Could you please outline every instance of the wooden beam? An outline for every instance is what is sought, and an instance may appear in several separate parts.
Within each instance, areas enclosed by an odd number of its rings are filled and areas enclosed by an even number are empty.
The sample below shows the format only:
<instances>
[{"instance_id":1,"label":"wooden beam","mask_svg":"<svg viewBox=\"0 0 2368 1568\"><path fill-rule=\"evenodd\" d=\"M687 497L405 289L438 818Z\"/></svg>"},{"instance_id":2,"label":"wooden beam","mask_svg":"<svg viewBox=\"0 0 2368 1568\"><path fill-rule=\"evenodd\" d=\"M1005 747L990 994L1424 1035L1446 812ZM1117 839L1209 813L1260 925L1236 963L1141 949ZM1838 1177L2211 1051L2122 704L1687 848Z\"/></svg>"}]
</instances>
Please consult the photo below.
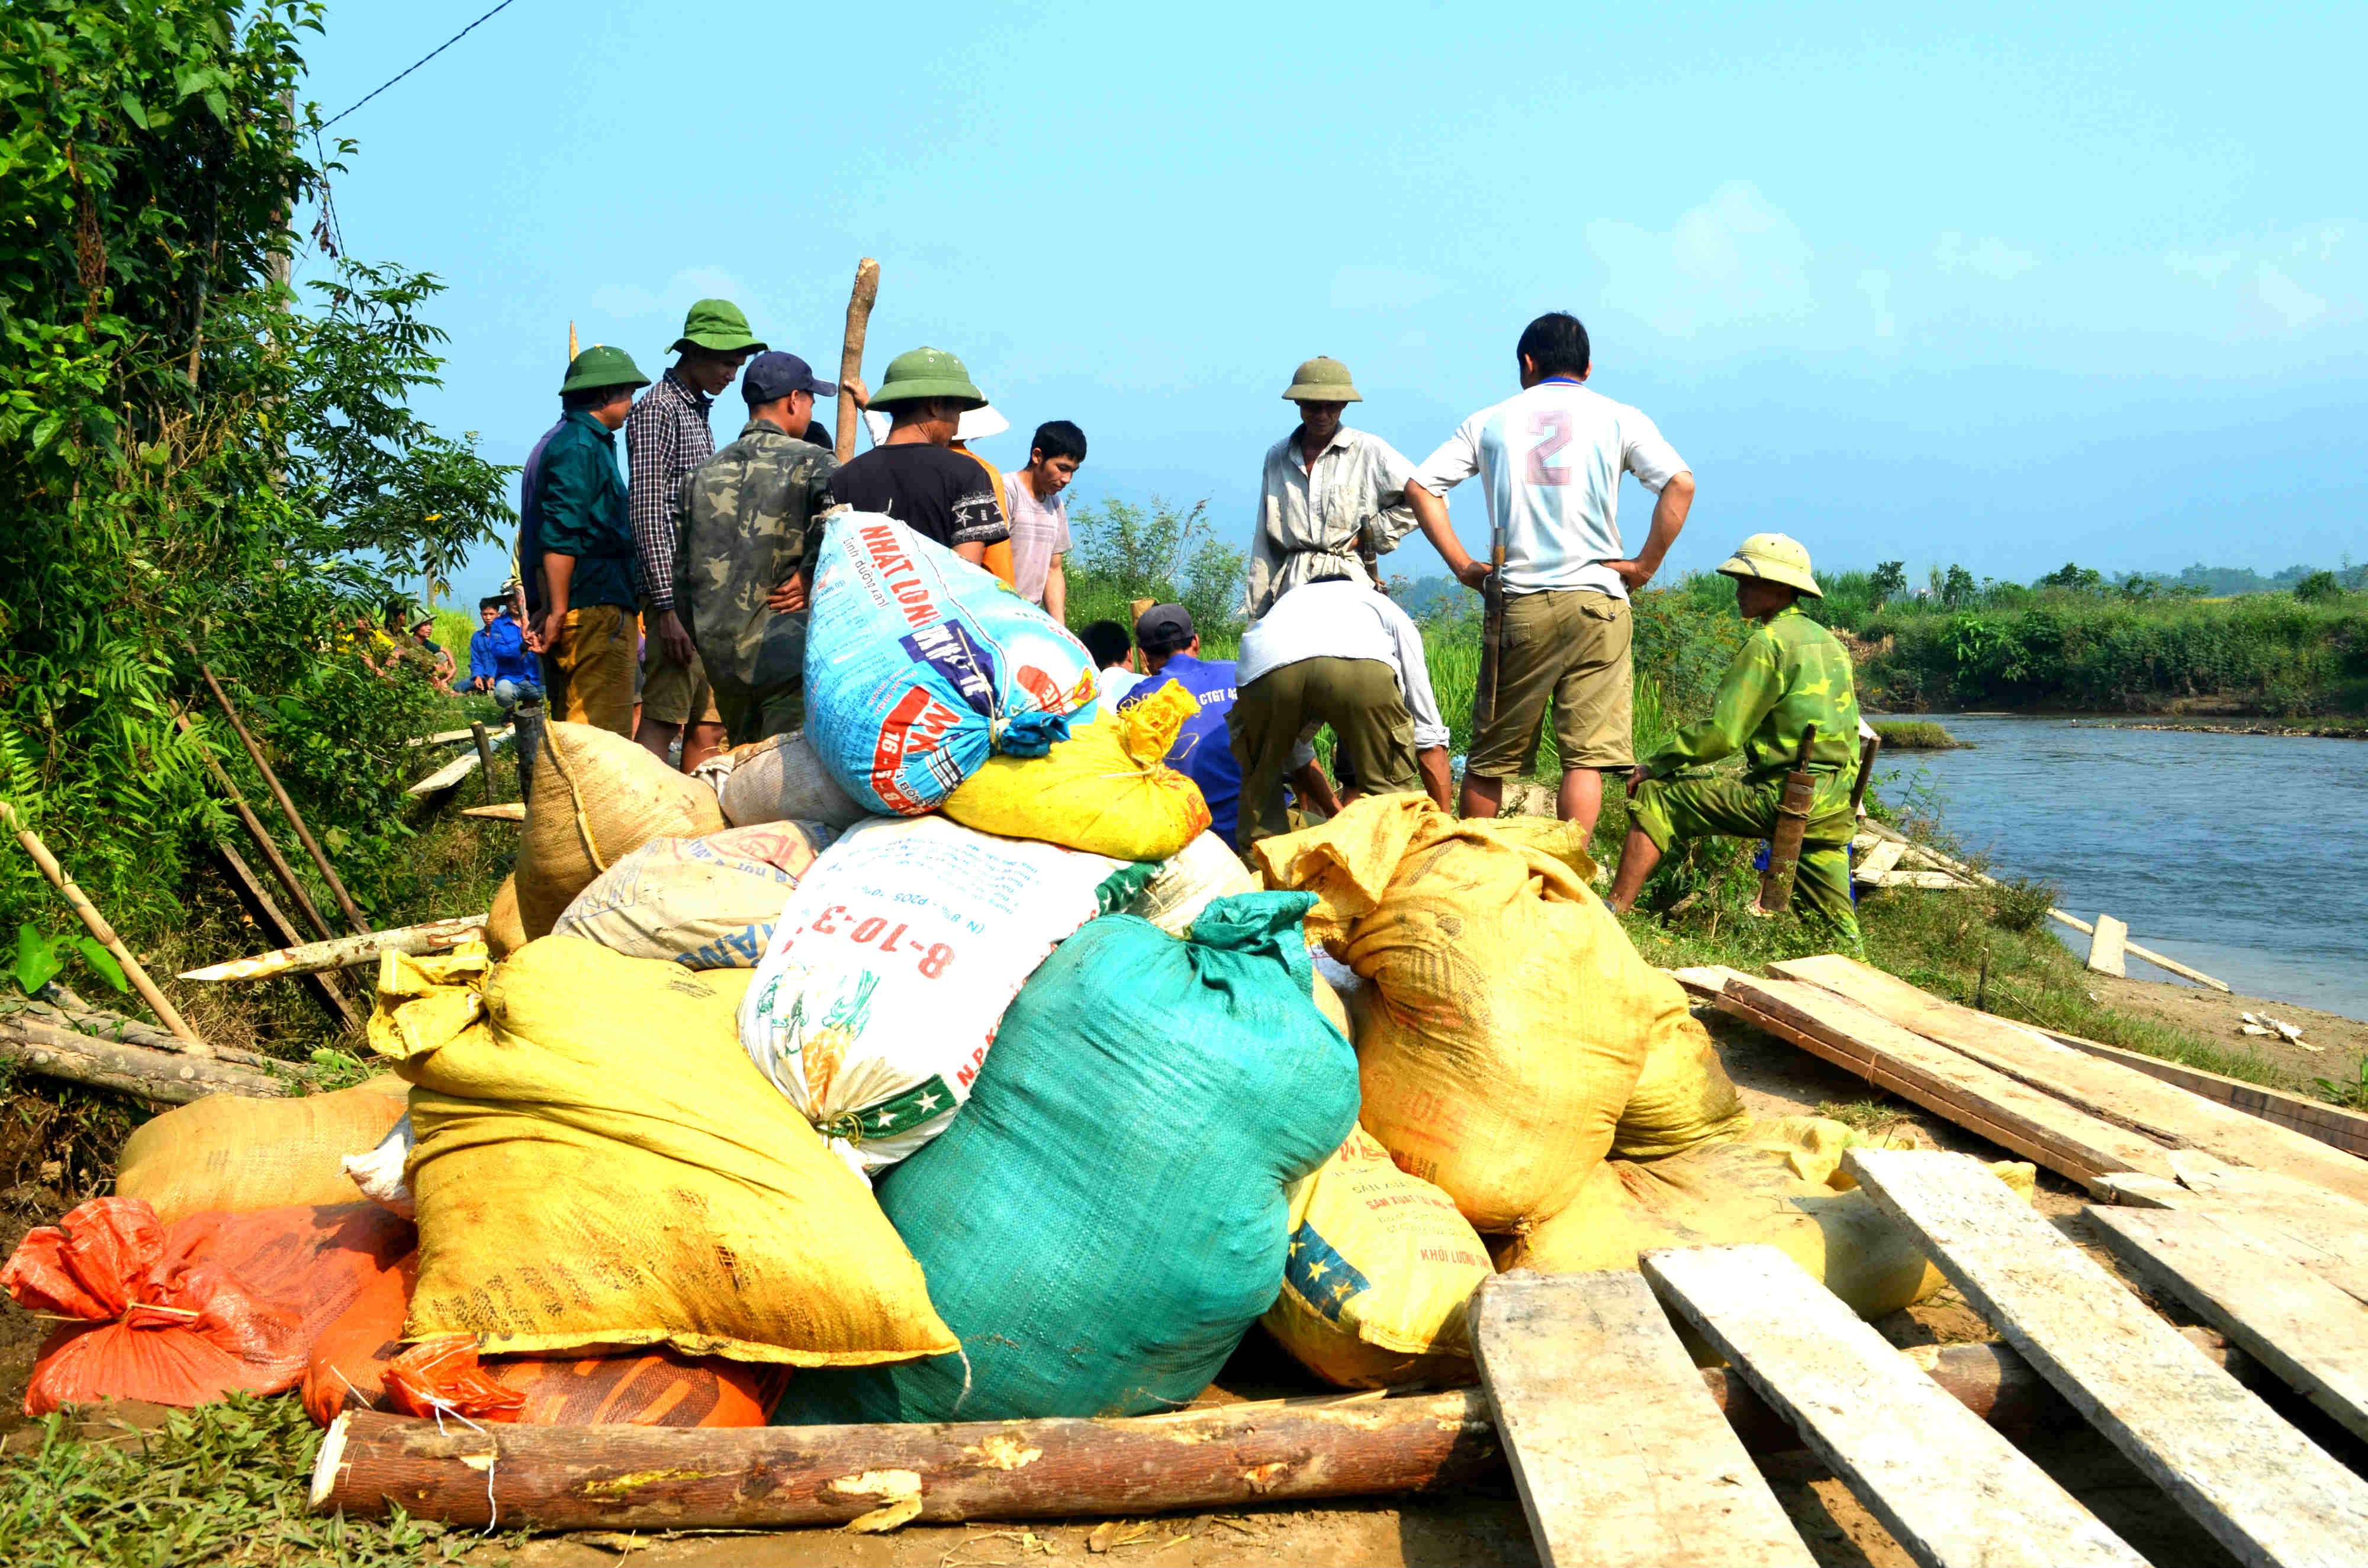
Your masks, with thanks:
<instances>
[{"instance_id":1,"label":"wooden beam","mask_svg":"<svg viewBox=\"0 0 2368 1568\"><path fill-rule=\"evenodd\" d=\"M2099 1184L2112 1202L2138 1207L2173 1209L2207 1214L2237 1225L2363 1303L2368 1303L2368 1208L2306 1184L2280 1181L2254 1172L2226 1172L2214 1179L2191 1170L2176 1179L2134 1175L2108 1176Z\"/></svg>"},{"instance_id":2,"label":"wooden beam","mask_svg":"<svg viewBox=\"0 0 2368 1568\"><path fill-rule=\"evenodd\" d=\"M1929 1568L2055 1568L2079 1563L2139 1568L2145 1562L2014 1447L1903 1362L1896 1350L1787 1256L1771 1246L1753 1245L1648 1251L1640 1265L1653 1287L1782 1415L1919 1563Z\"/></svg>"},{"instance_id":3,"label":"wooden beam","mask_svg":"<svg viewBox=\"0 0 2368 1568\"><path fill-rule=\"evenodd\" d=\"M1643 1278L1626 1270L1546 1276L1525 1270L1483 1280L1469 1303L1474 1355L1540 1558L1550 1568L1726 1568L1731 1563L1807 1566L1815 1561L1715 1404L1705 1393L1700 1374ZM1930 1381L1890 1351L1899 1375L1930 1389ZM1946 1394L1930 1392L1964 1420L1981 1425Z\"/></svg>"},{"instance_id":4,"label":"wooden beam","mask_svg":"<svg viewBox=\"0 0 2368 1568\"><path fill-rule=\"evenodd\" d=\"M446 951L467 939L481 937L490 916L472 915L288 948L245 959L228 960L185 972L177 978L209 983L256 980L370 964L388 952L419 955Z\"/></svg>"},{"instance_id":5,"label":"wooden beam","mask_svg":"<svg viewBox=\"0 0 2368 1568\"><path fill-rule=\"evenodd\" d=\"M2227 983L2153 950L2128 941L2124 937L2123 947L2126 952L2169 972L2223 993L2229 993L2231 989ZM2047 912L2048 917L2078 933L2094 937L2097 927L2059 909L2051 907Z\"/></svg>"},{"instance_id":6,"label":"wooden beam","mask_svg":"<svg viewBox=\"0 0 2368 1568\"><path fill-rule=\"evenodd\" d=\"M2260 1566L2368 1562L2368 1483L2324 1452L2208 1359L1969 1156L1925 1152L1858 1149L1845 1154L1845 1165L1881 1208L1918 1233L1936 1265L1982 1314L2136 1466L2165 1489L2240 1562Z\"/></svg>"},{"instance_id":7,"label":"wooden beam","mask_svg":"<svg viewBox=\"0 0 2368 1568\"><path fill-rule=\"evenodd\" d=\"M2179 1086L2199 1096L2289 1129L2354 1155L2368 1157L2368 1115L2318 1100L2054 1029L2041 1030L2060 1043Z\"/></svg>"},{"instance_id":8,"label":"wooden beam","mask_svg":"<svg viewBox=\"0 0 2368 1568\"><path fill-rule=\"evenodd\" d=\"M1897 864L1905 846L1896 841L1877 839L1853 869L1853 879L1863 883L1872 883Z\"/></svg>"},{"instance_id":9,"label":"wooden beam","mask_svg":"<svg viewBox=\"0 0 2368 1568\"><path fill-rule=\"evenodd\" d=\"M2235 1109L2155 1077L2062 1044L2032 1028L1936 997L1895 977L1839 954L1771 963L1773 973L1814 984L1901 1027L2111 1122L2137 1131L2165 1147L2197 1149L2223 1161L2311 1182L2356 1200L2368 1203L2368 1162L2292 1130Z\"/></svg>"},{"instance_id":10,"label":"wooden beam","mask_svg":"<svg viewBox=\"0 0 2368 1568\"><path fill-rule=\"evenodd\" d=\"M2117 1126L1889 1021L1823 988L1802 982L1758 979L1730 972L1714 1005L2014 1153L2095 1189L2097 1179L2109 1173L2139 1172L2169 1178L2174 1173L2166 1150L2137 1132Z\"/></svg>"},{"instance_id":11,"label":"wooden beam","mask_svg":"<svg viewBox=\"0 0 2368 1568\"><path fill-rule=\"evenodd\" d=\"M281 1079L206 1057L171 1053L100 1039L45 1024L21 1014L0 1016L0 1056L34 1074L124 1093L159 1103L180 1104L218 1093L268 1097L289 1095L291 1086Z\"/></svg>"},{"instance_id":12,"label":"wooden beam","mask_svg":"<svg viewBox=\"0 0 2368 1568\"><path fill-rule=\"evenodd\" d=\"M526 807L523 801L514 802L499 802L463 809L461 813L465 816L522 824L525 818Z\"/></svg>"},{"instance_id":13,"label":"wooden beam","mask_svg":"<svg viewBox=\"0 0 2368 1568\"><path fill-rule=\"evenodd\" d=\"M2091 941L2084 964L2090 971L2119 978L2126 976L2125 958L2128 926L2125 923L2109 915L2100 913L2091 932Z\"/></svg>"},{"instance_id":14,"label":"wooden beam","mask_svg":"<svg viewBox=\"0 0 2368 1568\"><path fill-rule=\"evenodd\" d=\"M227 842L217 840L213 846L235 890L253 911L263 927L286 946L302 944L304 938L276 903L252 869ZM343 1029L361 1028L367 1019L351 1006L333 973L317 971L305 975L305 988Z\"/></svg>"},{"instance_id":15,"label":"wooden beam","mask_svg":"<svg viewBox=\"0 0 2368 1568\"><path fill-rule=\"evenodd\" d=\"M408 787L407 793L415 797L424 797L456 787L479 767L486 765L490 757L490 747L482 751L474 750L461 754L434 772Z\"/></svg>"},{"instance_id":16,"label":"wooden beam","mask_svg":"<svg viewBox=\"0 0 2368 1568\"><path fill-rule=\"evenodd\" d=\"M1894 869L1864 881L1867 884L1878 888L1911 888L1933 891L1943 891L1966 888L1970 885L1952 873L1943 870Z\"/></svg>"},{"instance_id":17,"label":"wooden beam","mask_svg":"<svg viewBox=\"0 0 2368 1568\"><path fill-rule=\"evenodd\" d=\"M2193 1211L2091 1206L2086 1215L2115 1256L2149 1286L2175 1295L2357 1437L2368 1437L2368 1309L2243 1228Z\"/></svg>"}]
</instances>

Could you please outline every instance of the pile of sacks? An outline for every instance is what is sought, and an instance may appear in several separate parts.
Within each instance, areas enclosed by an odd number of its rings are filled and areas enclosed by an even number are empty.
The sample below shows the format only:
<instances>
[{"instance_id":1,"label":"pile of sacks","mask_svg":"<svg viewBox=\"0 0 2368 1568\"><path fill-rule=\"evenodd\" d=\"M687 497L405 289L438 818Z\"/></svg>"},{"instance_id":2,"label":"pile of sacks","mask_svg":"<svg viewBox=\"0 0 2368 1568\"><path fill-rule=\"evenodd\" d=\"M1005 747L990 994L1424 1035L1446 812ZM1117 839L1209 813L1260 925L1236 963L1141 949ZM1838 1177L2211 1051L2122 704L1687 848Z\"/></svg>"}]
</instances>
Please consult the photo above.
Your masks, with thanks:
<instances>
[{"instance_id":1,"label":"pile of sacks","mask_svg":"<svg viewBox=\"0 0 2368 1568\"><path fill-rule=\"evenodd\" d=\"M518 863L481 946L382 960L369 1042L393 1073L340 1093L286 1102L202 1100L142 1126L122 1153L118 1193L28 1238L0 1283L68 1324L40 1357L33 1406L113 1394L177 1403L298 1385L321 1420L352 1404L483 1420L735 1425L1138 1415L1190 1403L1258 1323L1320 1379L1350 1387L1470 1380L1464 1301L1494 1267L1627 1268L1649 1246L1756 1239L1781 1245L1867 1316L1905 1305L1939 1283L1915 1247L1836 1173L1847 1130L1812 1119L1752 1125L1675 982L1641 960L1587 883L1593 867L1560 824L1455 822L1417 796L1369 798L1323 825L1259 845L1253 870L1212 835L1197 789L1160 762L1190 707L1172 688L1116 715L1096 710L1091 660L1067 632L978 571L886 518L845 514L830 522L814 589L805 732L732 752L687 778L605 732L554 722L541 753Z\"/></svg>"}]
</instances>

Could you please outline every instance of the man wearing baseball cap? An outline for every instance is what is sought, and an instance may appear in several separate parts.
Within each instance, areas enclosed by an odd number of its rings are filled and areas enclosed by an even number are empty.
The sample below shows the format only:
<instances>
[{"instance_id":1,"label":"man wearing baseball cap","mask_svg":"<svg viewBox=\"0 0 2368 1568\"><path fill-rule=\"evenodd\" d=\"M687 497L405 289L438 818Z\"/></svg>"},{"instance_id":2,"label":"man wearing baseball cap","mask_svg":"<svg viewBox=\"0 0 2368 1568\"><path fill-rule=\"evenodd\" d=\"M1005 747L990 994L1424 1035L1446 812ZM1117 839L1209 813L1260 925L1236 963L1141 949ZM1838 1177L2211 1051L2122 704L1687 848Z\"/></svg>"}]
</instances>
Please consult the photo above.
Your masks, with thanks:
<instances>
[{"instance_id":1,"label":"man wearing baseball cap","mask_svg":"<svg viewBox=\"0 0 2368 1568\"><path fill-rule=\"evenodd\" d=\"M1738 609L1755 626L1722 679L1710 716L1687 727L1639 767L1630 783L1630 826L1609 902L1617 913L1630 909L1657 862L1676 843L1713 835L1764 839L1773 834L1785 774L1793 768L1807 725L1816 726L1808 767L1818 783L1796 873L1794 902L1804 918L1826 925L1853 951L1861 940L1851 902L1848 846L1856 827L1850 801L1861 723L1850 656L1831 632L1799 610L1800 597L1822 597L1805 548L1785 535L1752 535L1717 571L1736 580ZM1712 773L1709 766L1740 751L1745 771Z\"/></svg>"},{"instance_id":2,"label":"man wearing baseball cap","mask_svg":"<svg viewBox=\"0 0 2368 1568\"><path fill-rule=\"evenodd\" d=\"M1201 658L1201 640L1190 613L1181 604L1154 604L1135 622L1135 640L1144 655L1149 674L1121 700L1120 708L1130 707L1172 682L1194 699L1198 710L1183 723L1166 758L1167 765L1190 778L1199 786L1212 815L1211 830L1230 846L1235 842L1243 771L1229 744L1228 724L1237 696L1236 664L1231 660L1205 661Z\"/></svg>"},{"instance_id":3,"label":"man wearing baseball cap","mask_svg":"<svg viewBox=\"0 0 2368 1568\"><path fill-rule=\"evenodd\" d=\"M809 439L814 400L837 395L837 384L816 377L805 360L787 352L767 351L748 361L741 380L749 416L739 436L692 472L677 500L677 518L681 540L675 605L691 635L732 744L741 744L799 729L803 722L803 681L810 570L836 460L831 450Z\"/></svg>"},{"instance_id":4,"label":"man wearing baseball cap","mask_svg":"<svg viewBox=\"0 0 2368 1568\"><path fill-rule=\"evenodd\" d=\"M630 502L648 642L642 717L635 739L664 759L678 735L684 738L680 767L688 772L719 747L723 728L692 641L675 606L677 541L674 528L676 505L684 477L714 453L708 410L750 356L768 347L752 335L746 315L729 301L706 298L689 307L682 335L672 346L679 358L636 406L625 431L631 480Z\"/></svg>"},{"instance_id":5,"label":"man wearing baseball cap","mask_svg":"<svg viewBox=\"0 0 2368 1568\"><path fill-rule=\"evenodd\" d=\"M541 608L531 643L541 656L550 714L558 719L597 725L625 736L632 732L632 688L639 633L635 610L633 542L624 480L618 467L615 433L628 422L635 389L649 383L623 349L596 345L572 360L560 392L564 416L534 461L527 509L532 531L521 528L522 565Z\"/></svg>"},{"instance_id":6,"label":"man wearing baseball cap","mask_svg":"<svg viewBox=\"0 0 2368 1568\"><path fill-rule=\"evenodd\" d=\"M892 428L881 445L848 461L831 480L832 500L860 511L886 514L976 565L984 561L988 545L1008 540L1008 527L985 463L952 449L963 414L987 404L960 359L949 352L924 347L894 358L870 405L889 413Z\"/></svg>"}]
</instances>

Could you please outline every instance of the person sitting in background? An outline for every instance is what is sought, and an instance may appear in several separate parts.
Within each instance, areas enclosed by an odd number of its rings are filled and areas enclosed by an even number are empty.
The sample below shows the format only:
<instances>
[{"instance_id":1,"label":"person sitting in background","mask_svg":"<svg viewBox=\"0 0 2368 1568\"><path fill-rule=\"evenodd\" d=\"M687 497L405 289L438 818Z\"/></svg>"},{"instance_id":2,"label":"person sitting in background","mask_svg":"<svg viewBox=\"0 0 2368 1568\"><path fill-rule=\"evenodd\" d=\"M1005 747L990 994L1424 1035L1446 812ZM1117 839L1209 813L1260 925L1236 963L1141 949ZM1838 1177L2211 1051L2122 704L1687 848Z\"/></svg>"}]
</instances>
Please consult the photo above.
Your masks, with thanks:
<instances>
[{"instance_id":1,"label":"person sitting in background","mask_svg":"<svg viewBox=\"0 0 2368 1568\"><path fill-rule=\"evenodd\" d=\"M1034 434L1028 464L1008 475L1005 492L1012 538L1015 590L1058 620L1065 619L1065 577L1063 561L1071 542L1064 494L1085 460L1087 449L1083 430L1070 421L1057 420L1042 424Z\"/></svg>"},{"instance_id":2,"label":"person sitting in background","mask_svg":"<svg viewBox=\"0 0 2368 1568\"><path fill-rule=\"evenodd\" d=\"M1291 830L1284 793L1286 778L1297 780L1304 797L1323 804L1329 786L1305 777L1315 763L1312 739L1328 722L1336 737L1336 760L1342 765L1346 801L1362 793L1426 792L1443 810L1450 809L1449 730L1441 720L1431 687L1419 631L1404 611L1362 578L1323 578L1291 588L1245 632L1237 668L1241 689L1229 723L1231 748L1240 771L1244 812L1239 848Z\"/></svg>"},{"instance_id":3,"label":"person sitting in background","mask_svg":"<svg viewBox=\"0 0 2368 1568\"><path fill-rule=\"evenodd\" d=\"M1144 676L1125 667L1133 648L1127 630L1118 621L1105 619L1089 623L1078 635L1095 661L1098 672L1099 700L1104 707L1112 709L1140 684Z\"/></svg>"},{"instance_id":4,"label":"person sitting in background","mask_svg":"<svg viewBox=\"0 0 2368 1568\"><path fill-rule=\"evenodd\" d=\"M1724 675L1709 717L1689 726L1641 764L1630 784L1630 828L1608 903L1615 912L1628 912L1657 862L1678 843L1712 835L1768 839L1775 830L1784 776L1793 768L1807 726L1816 729L1808 767L1818 781L1795 877L1794 903L1804 918L1826 925L1853 951L1861 941L1851 900L1848 846L1856 826L1850 801L1861 723L1850 656L1831 632L1799 610L1801 597L1822 597L1805 548L1782 534L1752 535L1717 571L1736 579L1738 609L1755 627ZM1707 767L1740 751L1747 764L1742 773L1710 774Z\"/></svg>"},{"instance_id":5,"label":"person sitting in background","mask_svg":"<svg viewBox=\"0 0 2368 1568\"><path fill-rule=\"evenodd\" d=\"M536 671L530 668L522 627L512 613L516 598L496 595L480 600L481 630L471 637L469 690L495 697L502 722L508 722L513 710L519 701L540 702L542 693Z\"/></svg>"},{"instance_id":6,"label":"person sitting in background","mask_svg":"<svg viewBox=\"0 0 2368 1568\"><path fill-rule=\"evenodd\" d=\"M1228 844L1234 844L1242 772L1228 742L1226 726L1237 695L1236 666L1233 661L1202 661L1201 640L1190 613L1179 604L1158 604L1139 616L1133 631L1150 672L1118 705L1123 710L1170 684L1177 685L1194 699L1197 710L1182 726L1164 760L1199 785L1211 814L1211 829Z\"/></svg>"},{"instance_id":7,"label":"person sitting in background","mask_svg":"<svg viewBox=\"0 0 2368 1568\"><path fill-rule=\"evenodd\" d=\"M421 669L436 690L446 695L451 695L451 681L456 672L456 665L450 652L434 640L434 619L423 611L414 619L410 630L412 645L404 651L418 659Z\"/></svg>"}]
</instances>

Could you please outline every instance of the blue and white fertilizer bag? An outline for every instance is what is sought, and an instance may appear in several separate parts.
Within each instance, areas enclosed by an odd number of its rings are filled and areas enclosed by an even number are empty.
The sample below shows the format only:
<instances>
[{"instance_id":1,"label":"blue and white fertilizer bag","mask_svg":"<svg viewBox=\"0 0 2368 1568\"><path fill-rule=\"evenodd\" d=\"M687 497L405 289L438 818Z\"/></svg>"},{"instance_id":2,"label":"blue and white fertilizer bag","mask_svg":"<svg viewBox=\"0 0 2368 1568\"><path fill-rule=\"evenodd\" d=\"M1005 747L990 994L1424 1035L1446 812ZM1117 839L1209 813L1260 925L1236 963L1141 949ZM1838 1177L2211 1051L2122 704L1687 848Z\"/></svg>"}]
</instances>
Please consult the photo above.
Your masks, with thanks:
<instances>
[{"instance_id":1,"label":"blue and white fertilizer bag","mask_svg":"<svg viewBox=\"0 0 2368 1568\"><path fill-rule=\"evenodd\" d=\"M813 584L806 670L806 733L827 772L856 802L878 813L910 816L930 812L992 755L1038 756L1069 733L1069 721L1092 718L1098 691L1094 661L1079 641L1043 610L1008 590L990 574L884 515L844 511L827 519Z\"/></svg>"}]
</instances>

